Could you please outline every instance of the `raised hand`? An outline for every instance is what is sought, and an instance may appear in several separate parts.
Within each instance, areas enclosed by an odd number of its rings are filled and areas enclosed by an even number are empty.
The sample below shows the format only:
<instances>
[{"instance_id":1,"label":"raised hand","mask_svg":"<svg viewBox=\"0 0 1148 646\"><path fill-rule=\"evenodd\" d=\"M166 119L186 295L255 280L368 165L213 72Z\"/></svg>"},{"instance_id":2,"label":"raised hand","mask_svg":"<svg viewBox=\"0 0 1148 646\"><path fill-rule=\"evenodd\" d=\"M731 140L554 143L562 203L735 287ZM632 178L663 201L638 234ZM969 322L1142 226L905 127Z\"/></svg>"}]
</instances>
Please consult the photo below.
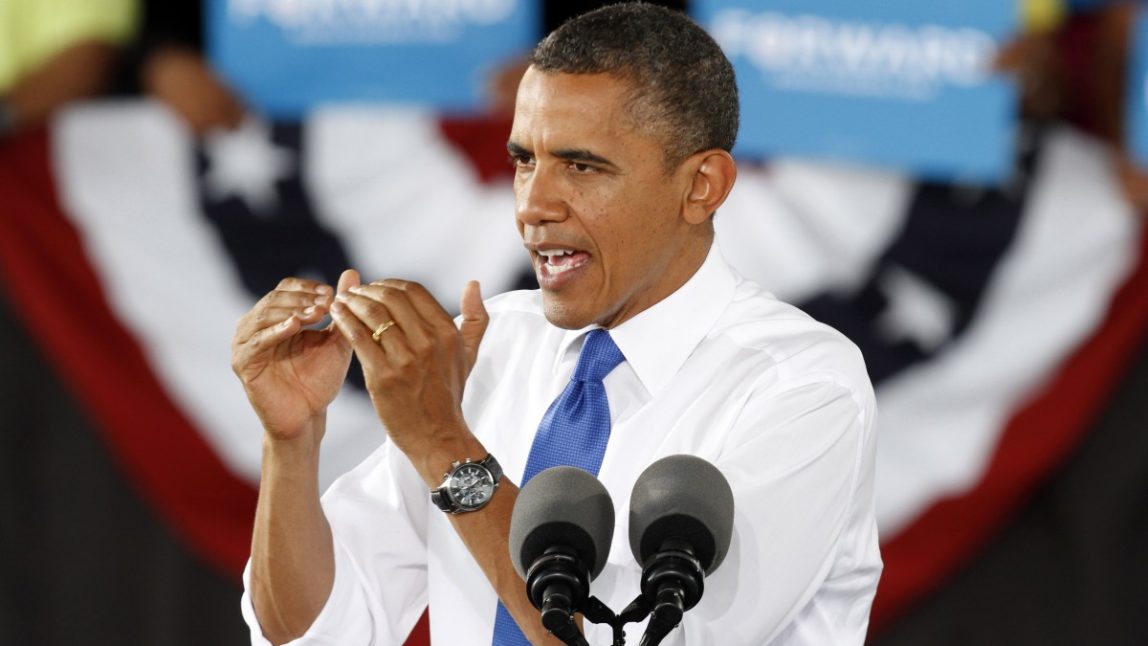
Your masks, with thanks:
<instances>
[{"instance_id":1,"label":"raised hand","mask_svg":"<svg viewBox=\"0 0 1148 646\"><path fill-rule=\"evenodd\" d=\"M473 366L488 320L477 282L468 283L462 299L462 321L459 327L423 286L413 282L389 279L384 281L341 289L331 310L336 325L350 343L363 366L366 384L377 412L394 443L409 456L424 455L434 446L469 434L461 409L464 384Z\"/></svg>"},{"instance_id":2,"label":"raised hand","mask_svg":"<svg viewBox=\"0 0 1148 646\"><path fill-rule=\"evenodd\" d=\"M243 384L249 399L271 440L293 439L311 429L321 437L325 412L339 391L346 376L352 352L350 343L331 325L321 331L305 327L321 321L333 302L335 289L313 280L286 278L239 320L232 344L232 368ZM359 284L358 273L349 270L340 277L339 290L345 290Z\"/></svg>"},{"instance_id":3,"label":"raised hand","mask_svg":"<svg viewBox=\"0 0 1148 646\"><path fill-rule=\"evenodd\" d=\"M203 135L214 129L239 127L246 111L241 101L214 70L202 54L185 47L167 46L156 50L149 58L142 71L142 83L146 90L169 107L198 135Z\"/></svg>"}]
</instances>

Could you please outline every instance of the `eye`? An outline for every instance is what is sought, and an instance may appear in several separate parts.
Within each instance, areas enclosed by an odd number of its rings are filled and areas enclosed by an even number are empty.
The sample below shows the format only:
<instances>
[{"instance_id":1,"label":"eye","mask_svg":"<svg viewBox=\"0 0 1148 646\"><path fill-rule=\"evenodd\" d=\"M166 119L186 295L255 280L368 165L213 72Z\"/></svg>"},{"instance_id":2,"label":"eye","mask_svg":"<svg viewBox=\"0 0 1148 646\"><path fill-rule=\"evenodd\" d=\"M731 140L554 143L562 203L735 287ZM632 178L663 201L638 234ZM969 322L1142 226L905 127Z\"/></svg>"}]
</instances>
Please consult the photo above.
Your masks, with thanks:
<instances>
[{"instance_id":1,"label":"eye","mask_svg":"<svg viewBox=\"0 0 1148 646\"><path fill-rule=\"evenodd\" d=\"M530 155L521 153L519 154L512 154L508 156L508 160L511 165L517 169L529 167L533 165L534 161L533 157Z\"/></svg>"},{"instance_id":2,"label":"eye","mask_svg":"<svg viewBox=\"0 0 1148 646\"><path fill-rule=\"evenodd\" d=\"M570 162L569 167L575 172L580 174L584 174L593 172L597 170L596 167L586 163L578 162Z\"/></svg>"}]
</instances>

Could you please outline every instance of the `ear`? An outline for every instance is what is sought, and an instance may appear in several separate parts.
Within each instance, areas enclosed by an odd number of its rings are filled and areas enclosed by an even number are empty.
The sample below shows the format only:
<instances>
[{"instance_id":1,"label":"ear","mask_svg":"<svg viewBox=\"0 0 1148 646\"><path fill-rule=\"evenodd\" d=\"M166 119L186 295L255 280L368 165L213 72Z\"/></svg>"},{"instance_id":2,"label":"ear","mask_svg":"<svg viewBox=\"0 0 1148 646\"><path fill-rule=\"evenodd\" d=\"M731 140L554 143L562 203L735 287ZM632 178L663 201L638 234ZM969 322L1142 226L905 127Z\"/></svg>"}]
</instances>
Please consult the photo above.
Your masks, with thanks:
<instances>
[{"instance_id":1,"label":"ear","mask_svg":"<svg viewBox=\"0 0 1148 646\"><path fill-rule=\"evenodd\" d=\"M708 221L725 200L733 186L737 175L736 163L727 151L718 148L696 153L686 162L686 166L692 170L692 176L688 192L685 198L683 217L691 224L700 224Z\"/></svg>"}]
</instances>

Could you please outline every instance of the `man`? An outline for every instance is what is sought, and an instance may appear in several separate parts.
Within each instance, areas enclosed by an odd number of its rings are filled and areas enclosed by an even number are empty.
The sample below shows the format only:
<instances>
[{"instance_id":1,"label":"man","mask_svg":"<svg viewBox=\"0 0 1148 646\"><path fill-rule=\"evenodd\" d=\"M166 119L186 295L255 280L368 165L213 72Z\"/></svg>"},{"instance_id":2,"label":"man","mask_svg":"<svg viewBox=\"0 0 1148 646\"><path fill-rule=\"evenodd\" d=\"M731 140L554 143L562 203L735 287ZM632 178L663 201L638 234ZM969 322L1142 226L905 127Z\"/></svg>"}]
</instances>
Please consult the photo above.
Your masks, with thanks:
<instances>
[{"instance_id":1,"label":"man","mask_svg":"<svg viewBox=\"0 0 1148 646\"><path fill-rule=\"evenodd\" d=\"M206 4L203 0L144 0L139 3L142 15L139 36L126 51L120 66L117 90L125 93L150 95L163 103L194 133L201 136L217 129L230 129L239 127L247 112L241 99L212 66L204 51Z\"/></svg>"},{"instance_id":2,"label":"man","mask_svg":"<svg viewBox=\"0 0 1148 646\"><path fill-rule=\"evenodd\" d=\"M0 4L0 109L0 141L21 130L42 124L56 111L69 103L94 95L102 89L112 70L118 49L134 33L137 5L131 0L10 0Z\"/></svg>"},{"instance_id":3,"label":"man","mask_svg":"<svg viewBox=\"0 0 1148 646\"><path fill-rule=\"evenodd\" d=\"M628 494L643 468L662 456L689 452L713 462L730 481L737 505L733 540L725 563L707 579L705 596L665 644L861 644L880 567L873 511L873 397L859 353L843 337L735 276L713 248L712 218L732 187L737 172L730 153L737 129L737 95L731 66L712 39L682 15L647 5L619 5L586 14L558 29L538 46L520 86L509 147L516 169L517 223L542 290L506 294L484 305L473 282L463 295L458 326L421 286L396 279L361 285L355 272L345 272L336 290L304 279L287 279L239 322L233 363L265 428L264 463L245 610L255 641L356 644L400 644L429 600L434 643L522 644L515 622L533 643L557 643L545 633L508 556L507 535L517 484L550 463L570 462L598 474L618 509L615 543L591 592L618 611L638 594L640 568L626 546ZM390 441L318 498L317 463L326 407L336 394L354 351ZM470 506L428 494L471 459L500 477L493 455L504 473L496 490L474 490ZM569 398L604 389L605 435L583 419L567 420ZM590 643L609 643L609 629L586 625ZM324 331L305 329L328 311L335 322ZM614 357L605 376L591 375L602 357Z\"/></svg>"}]
</instances>

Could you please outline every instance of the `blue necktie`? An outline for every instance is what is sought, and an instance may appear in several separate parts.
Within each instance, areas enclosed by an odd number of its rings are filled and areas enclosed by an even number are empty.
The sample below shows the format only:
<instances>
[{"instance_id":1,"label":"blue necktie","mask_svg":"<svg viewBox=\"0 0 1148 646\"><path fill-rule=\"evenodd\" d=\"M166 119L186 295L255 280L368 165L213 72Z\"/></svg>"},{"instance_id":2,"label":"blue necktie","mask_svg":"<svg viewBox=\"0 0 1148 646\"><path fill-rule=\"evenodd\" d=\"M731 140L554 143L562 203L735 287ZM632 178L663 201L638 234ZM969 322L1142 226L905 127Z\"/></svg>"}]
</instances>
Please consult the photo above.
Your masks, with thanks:
<instances>
[{"instance_id":1,"label":"blue necktie","mask_svg":"<svg viewBox=\"0 0 1148 646\"><path fill-rule=\"evenodd\" d=\"M522 486L539 472L554 466L565 465L579 467L596 476L600 468L610 433L610 410L602 379L625 359L605 329L597 329L587 333L573 377L559 397L553 402L542 419L531 449L522 482ZM530 646L507 609L499 602L497 611L492 646Z\"/></svg>"}]
</instances>

